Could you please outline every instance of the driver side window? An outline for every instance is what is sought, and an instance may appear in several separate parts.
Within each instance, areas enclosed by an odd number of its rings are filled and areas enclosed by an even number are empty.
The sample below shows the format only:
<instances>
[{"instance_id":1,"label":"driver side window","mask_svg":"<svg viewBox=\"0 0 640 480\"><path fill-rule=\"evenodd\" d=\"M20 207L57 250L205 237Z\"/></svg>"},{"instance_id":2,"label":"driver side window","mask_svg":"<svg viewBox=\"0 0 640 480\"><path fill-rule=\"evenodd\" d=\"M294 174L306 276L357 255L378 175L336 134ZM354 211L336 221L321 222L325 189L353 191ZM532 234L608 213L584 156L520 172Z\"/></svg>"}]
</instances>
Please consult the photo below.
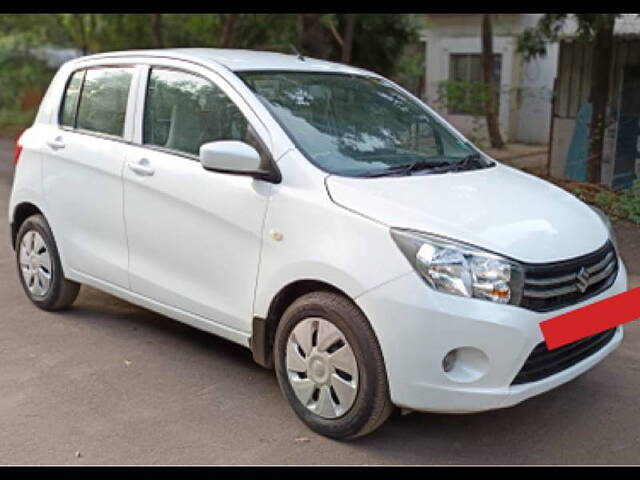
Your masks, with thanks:
<instances>
[{"instance_id":1,"label":"driver side window","mask_svg":"<svg viewBox=\"0 0 640 480\"><path fill-rule=\"evenodd\" d=\"M143 143L157 146L192 155L198 155L200 146L205 143L222 140L235 140L246 141L251 134L248 123L236 105L216 86L208 80L200 76L180 71L153 67L150 74L145 105L144 120Z\"/></svg>"}]
</instances>

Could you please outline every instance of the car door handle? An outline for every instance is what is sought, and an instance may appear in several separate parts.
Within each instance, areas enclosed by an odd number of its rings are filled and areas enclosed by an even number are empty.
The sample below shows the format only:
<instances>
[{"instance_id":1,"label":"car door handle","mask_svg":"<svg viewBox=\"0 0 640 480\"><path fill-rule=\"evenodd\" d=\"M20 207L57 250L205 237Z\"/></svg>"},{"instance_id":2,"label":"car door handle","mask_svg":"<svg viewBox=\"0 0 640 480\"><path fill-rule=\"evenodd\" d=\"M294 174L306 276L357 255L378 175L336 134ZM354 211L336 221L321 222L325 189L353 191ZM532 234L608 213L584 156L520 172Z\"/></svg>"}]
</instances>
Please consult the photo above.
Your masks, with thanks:
<instances>
[{"instance_id":1,"label":"car door handle","mask_svg":"<svg viewBox=\"0 0 640 480\"><path fill-rule=\"evenodd\" d=\"M155 173L155 169L151 165L148 159L144 158L136 162L132 161L128 162L128 168L138 175L143 176L151 176Z\"/></svg>"},{"instance_id":2,"label":"car door handle","mask_svg":"<svg viewBox=\"0 0 640 480\"><path fill-rule=\"evenodd\" d=\"M65 148L65 144L62 139L63 138L59 136L54 139L46 142L49 147L54 150L57 150Z\"/></svg>"}]
</instances>

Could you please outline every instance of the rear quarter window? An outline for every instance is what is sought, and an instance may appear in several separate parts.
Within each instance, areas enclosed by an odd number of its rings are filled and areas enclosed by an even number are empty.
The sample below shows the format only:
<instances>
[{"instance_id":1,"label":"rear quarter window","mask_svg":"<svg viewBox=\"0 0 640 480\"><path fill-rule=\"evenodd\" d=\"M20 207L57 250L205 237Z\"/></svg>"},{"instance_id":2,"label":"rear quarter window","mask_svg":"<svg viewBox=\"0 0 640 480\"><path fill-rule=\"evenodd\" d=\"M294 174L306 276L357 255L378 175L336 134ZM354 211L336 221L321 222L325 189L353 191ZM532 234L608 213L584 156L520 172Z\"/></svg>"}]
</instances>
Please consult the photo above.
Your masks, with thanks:
<instances>
[{"instance_id":1,"label":"rear quarter window","mask_svg":"<svg viewBox=\"0 0 640 480\"><path fill-rule=\"evenodd\" d=\"M85 70L75 71L68 82L63 99L60 121L61 125L71 127L75 127L75 119L80 90L81 88Z\"/></svg>"},{"instance_id":2,"label":"rear quarter window","mask_svg":"<svg viewBox=\"0 0 640 480\"><path fill-rule=\"evenodd\" d=\"M121 137L123 134L127 103L133 72L133 68L111 68L95 68L87 70L81 91L76 124L76 128L99 133Z\"/></svg>"}]
</instances>

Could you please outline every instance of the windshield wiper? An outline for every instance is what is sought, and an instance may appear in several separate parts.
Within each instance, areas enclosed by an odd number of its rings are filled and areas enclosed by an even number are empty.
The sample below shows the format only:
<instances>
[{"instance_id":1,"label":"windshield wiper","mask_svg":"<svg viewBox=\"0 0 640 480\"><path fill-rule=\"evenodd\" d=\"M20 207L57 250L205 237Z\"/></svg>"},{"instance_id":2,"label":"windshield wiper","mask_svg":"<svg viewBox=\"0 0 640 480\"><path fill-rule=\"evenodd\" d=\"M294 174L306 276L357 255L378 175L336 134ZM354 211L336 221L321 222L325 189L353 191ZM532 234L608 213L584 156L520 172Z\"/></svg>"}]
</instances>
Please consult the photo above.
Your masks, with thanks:
<instances>
[{"instance_id":1,"label":"windshield wiper","mask_svg":"<svg viewBox=\"0 0 640 480\"><path fill-rule=\"evenodd\" d=\"M381 171L369 172L366 173L362 176L371 177L380 177L394 175L406 175L412 172L422 170L433 170L445 167L451 167L451 162L442 161L434 162L428 162L416 160L417 161L391 166Z\"/></svg>"},{"instance_id":2,"label":"windshield wiper","mask_svg":"<svg viewBox=\"0 0 640 480\"><path fill-rule=\"evenodd\" d=\"M481 168L485 166L482 161L482 158L480 154L475 152L468 155L462 159L452 164L452 171L460 171L467 170L475 168Z\"/></svg>"},{"instance_id":3,"label":"windshield wiper","mask_svg":"<svg viewBox=\"0 0 640 480\"><path fill-rule=\"evenodd\" d=\"M485 166L479 153L472 153L460 160L454 162L448 161L422 161L418 160L397 165L390 166L383 170L371 172L367 172L361 176L370 177L379 177L395 175L408 175L413 172L422 171L428 171L432 173L443 173L452 171L455 172L477 168L481 168Z\"/></svg>"},{"instance_id":4,"label":"windshield wiper","mask_svg":"<svg viewBox=\"0 0 640 480\"><path fill-rule=\"evenodd\" d=\"M370 172L366 172L361 176L368 177L380 177L393 175L398 174L404 174L408 172L414 166L416 162L409 163L401 164L398 165L390 166L382 170Z\"/></svg>"}]
</instances>

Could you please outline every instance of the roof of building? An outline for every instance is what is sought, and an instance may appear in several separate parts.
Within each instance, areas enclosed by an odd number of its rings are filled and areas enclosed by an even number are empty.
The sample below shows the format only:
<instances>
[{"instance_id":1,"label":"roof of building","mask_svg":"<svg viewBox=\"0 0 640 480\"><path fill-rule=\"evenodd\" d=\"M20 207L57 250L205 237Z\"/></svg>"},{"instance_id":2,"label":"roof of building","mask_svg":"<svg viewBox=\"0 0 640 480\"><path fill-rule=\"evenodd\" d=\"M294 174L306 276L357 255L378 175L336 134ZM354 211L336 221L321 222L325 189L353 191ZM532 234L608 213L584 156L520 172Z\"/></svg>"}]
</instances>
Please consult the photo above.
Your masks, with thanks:
<instances>
[{"instance_id":1,"label":"roof of building","mask_svg":"<svg viewBox=\"0 0 640 480\"><path fill-rule=\"evenodd\" d=\"M616 19L614 27L614 36L621 36L636 37L640 36L640 17L636 14L621 14L621 16Z\"/></svg>"}]
</instances>

